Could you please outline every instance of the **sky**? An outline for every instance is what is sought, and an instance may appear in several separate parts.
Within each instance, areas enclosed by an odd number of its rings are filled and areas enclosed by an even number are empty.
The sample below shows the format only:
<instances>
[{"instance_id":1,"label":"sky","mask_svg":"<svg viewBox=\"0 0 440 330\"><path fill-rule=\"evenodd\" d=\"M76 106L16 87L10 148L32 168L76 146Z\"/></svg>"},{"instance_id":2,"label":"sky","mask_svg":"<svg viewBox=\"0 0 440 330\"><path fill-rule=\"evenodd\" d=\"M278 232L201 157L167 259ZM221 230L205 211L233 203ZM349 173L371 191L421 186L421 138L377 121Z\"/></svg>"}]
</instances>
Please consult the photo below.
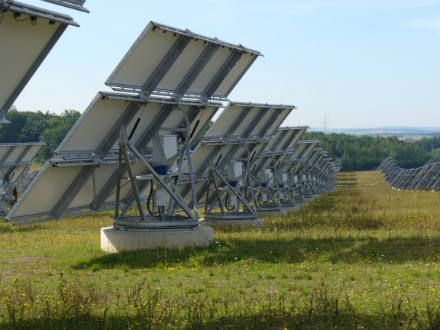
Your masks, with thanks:
<instances>
[{"instance_id":1,"label":"sky","mask_svg":"<svg viewBox=\"0 0 440 330\"><path fill-rule=\"evenodd\" d=\"M46 111L60 113L66 109L85 110L97 92L110 90L104 83L119 62L148 23L154 21L245 46L259 51L265 55L258 59L229 96L230 101L296 105L297 109L291 113L282 126L308 125L322 128L325 116L328 128L367 128L387 126L440 127L440 0L275 0L269 1L251 0L159 0L87 0L84 6L90 10L88 14L36 0L20 0L26 3L71 15L81 27L69 27L14 104L19 110Z\"/></svg>"}]
</instances>

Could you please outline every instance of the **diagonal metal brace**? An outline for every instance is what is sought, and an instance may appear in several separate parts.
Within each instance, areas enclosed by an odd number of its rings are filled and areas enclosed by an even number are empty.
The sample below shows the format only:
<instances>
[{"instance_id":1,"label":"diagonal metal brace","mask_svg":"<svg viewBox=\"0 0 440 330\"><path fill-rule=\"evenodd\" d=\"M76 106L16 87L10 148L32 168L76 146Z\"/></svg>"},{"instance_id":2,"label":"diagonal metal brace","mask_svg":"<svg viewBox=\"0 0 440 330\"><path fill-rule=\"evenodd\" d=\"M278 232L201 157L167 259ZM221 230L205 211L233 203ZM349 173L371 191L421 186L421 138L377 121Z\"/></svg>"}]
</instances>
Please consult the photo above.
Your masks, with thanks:
<instances>
[{"instance_id":1,"label":"diagonal metal brace","mask_svg":"<svg viewBox=\"0 0 440 330\"><path fill-rule=\"evenodd\" d=\"M253 214L255 214L255 212L253 209L242 195L235 190L223 176L216 168L213 168L213 170L224 182L228 187L232 193L234 193L237 197L249 211Z\"/></svg>"},{"instance_id":2,"label":"diagonal metal brace","mask_svg":"<svg viewBox=\"0 0 440 330\"><path fill-rule=\"evenodd\" d=\"M163 187L170 195L182 208L187 215L187 216L193 220L197 220L196 219L189 208L184 201L183 198L180 197L180 193L178 191L174 192L168 185L156 172L148 162L143 155L139 153L135 147L130 144L127 144L127 148L131 150L136 157L146 166L153 176Z\"/></svg>"},{"instance_id":3,"label":"diagonal metal brace","mask_svg":"<svg viewBox=\"0 0 440 330\"><path fill-rule=\"evenodd\" d=\"M281 207L281 205L277 202L275 198L267 189L263 187L259 181L252 175L253 180L257 183L260 187L269 197L278 207Z\"/></svg>"}]
</instances>

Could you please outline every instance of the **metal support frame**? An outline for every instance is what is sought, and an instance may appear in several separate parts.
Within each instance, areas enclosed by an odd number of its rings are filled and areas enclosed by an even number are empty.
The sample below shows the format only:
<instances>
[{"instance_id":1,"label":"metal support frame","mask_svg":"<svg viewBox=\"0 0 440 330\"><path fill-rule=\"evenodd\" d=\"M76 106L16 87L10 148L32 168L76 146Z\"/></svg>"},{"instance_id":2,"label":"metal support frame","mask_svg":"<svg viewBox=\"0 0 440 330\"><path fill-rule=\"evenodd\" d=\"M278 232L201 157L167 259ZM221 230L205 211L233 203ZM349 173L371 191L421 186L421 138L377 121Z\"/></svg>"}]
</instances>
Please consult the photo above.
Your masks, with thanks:
<instances>
[{"instance_id":1,"label":"metal support frame","mask_svg":"<svg viewBox=\"0 0 440 330\"><path fill-rule=\"evenodd\" d=\"M260 193L262 192L260 191L264 192L275 205L271 205L267 203L262 207L259 208L258 205L258 200L257 203L257 212L259 211L266 210L269 208L277 209L281 208L281 204L277 202L276 198L275 197L270 190L262 186L262 185L252 174L252 178L254 182L256 182L258 187L259 187ZM252 190L252 185L251 188Z\"/></svg>"},{"instance_id":2,"label":"metal support frame","mask_svg":"<svg viewBox=\"0 0 440 330\"><path fill-rule=\"evenodd\" d=\"M194 216L176 187L175 177L180 174L161 175L157 174L144 156L134 146L130 144L126 135L126 131L123 126L120 131L119 150L119 162L117 180L115 217L115 225L139 229L148 229L190 227L198 226L198 215L197 202L195 201ZM162 217L156 218L154 212L154 205L153 208L153 214L146 216L143 208L137 183L135 183L140 180L155 180L161 187L167 191L173 201L171 206L169 203L166 214L164 208ZM131 204L127 204L126 209L120 216L119 211L121 182L124 171L127 171L132 189L133 196L136 202L137 209L139 213L139 217L126 217L126 210L131 207ZM135 175L131 166L129 152L130 152L140 161L144 164L149 175ZM190 154L189 143L186 141L180 152L180 159L179 163L182 164L182 158L185 153L190 160ZM179 215L173 215L174 203L177 203L186 215L186 217ZM124 167L122 163L122 156L126 162ZM192 176L190 174L192 185L195 185ZM188 165L192 168L191 164Z\"/></svg>"}]
</instances>

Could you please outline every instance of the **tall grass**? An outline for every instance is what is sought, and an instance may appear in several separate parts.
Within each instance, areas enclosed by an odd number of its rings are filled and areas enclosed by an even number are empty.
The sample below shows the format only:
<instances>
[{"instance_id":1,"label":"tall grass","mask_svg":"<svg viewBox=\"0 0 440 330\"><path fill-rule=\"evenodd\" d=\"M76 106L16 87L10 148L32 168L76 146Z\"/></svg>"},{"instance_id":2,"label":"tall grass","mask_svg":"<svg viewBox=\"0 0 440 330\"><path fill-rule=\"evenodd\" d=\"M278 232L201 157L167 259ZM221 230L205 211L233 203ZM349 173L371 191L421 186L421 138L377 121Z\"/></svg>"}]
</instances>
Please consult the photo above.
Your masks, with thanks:
<instances>
[{"instance_id":1,"label":"tall grass","mask_svg":"<svg viewBox=\"0 0 440 330\"><path fill-rule=\"evenodd\" d=\"M438 192L401 192L390 189L377 172L340 173L337 190L324 196L301 211L284 218L265 218L266 226L262 229L245 229L229 228L214 231L214 244L208 248L190 248L182 250L156 250L106 254L100 251L99 229L112 223L111 212L18 228L0 224L0 329L249 329L396 329L401 328L440 329L439 259L440 251Z\"/></svg>"}]
</instances>

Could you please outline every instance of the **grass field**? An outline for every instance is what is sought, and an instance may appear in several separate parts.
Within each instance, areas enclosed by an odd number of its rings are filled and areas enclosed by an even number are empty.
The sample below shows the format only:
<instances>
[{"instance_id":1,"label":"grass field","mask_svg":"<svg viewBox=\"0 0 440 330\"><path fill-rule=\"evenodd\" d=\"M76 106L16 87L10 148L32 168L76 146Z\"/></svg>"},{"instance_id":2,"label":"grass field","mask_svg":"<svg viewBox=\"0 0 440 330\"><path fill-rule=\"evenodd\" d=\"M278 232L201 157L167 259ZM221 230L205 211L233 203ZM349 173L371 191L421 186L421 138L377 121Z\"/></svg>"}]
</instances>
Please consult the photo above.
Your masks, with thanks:
<instances>
[{"instance_id":1,"label":"grass field","mask_svg":"<svg viewBox=\"0 0 440 330\"><path fill-rule=\"evenodd\" d=\"M421 329L440 329L440 223L439 192L402 192L389 189L379 172L340 172L338 186L334 193L325 195L298 213L282 218L265 218L265 229L219 230L214 231L214 244L208 248L195 248L171 251L161 250L129 252L111 255L101 252L99 229L112 224L111 213L80 217L19 228L0 223L0 329L388 329L414 328Z\"/></svg>"}]
</instances>

